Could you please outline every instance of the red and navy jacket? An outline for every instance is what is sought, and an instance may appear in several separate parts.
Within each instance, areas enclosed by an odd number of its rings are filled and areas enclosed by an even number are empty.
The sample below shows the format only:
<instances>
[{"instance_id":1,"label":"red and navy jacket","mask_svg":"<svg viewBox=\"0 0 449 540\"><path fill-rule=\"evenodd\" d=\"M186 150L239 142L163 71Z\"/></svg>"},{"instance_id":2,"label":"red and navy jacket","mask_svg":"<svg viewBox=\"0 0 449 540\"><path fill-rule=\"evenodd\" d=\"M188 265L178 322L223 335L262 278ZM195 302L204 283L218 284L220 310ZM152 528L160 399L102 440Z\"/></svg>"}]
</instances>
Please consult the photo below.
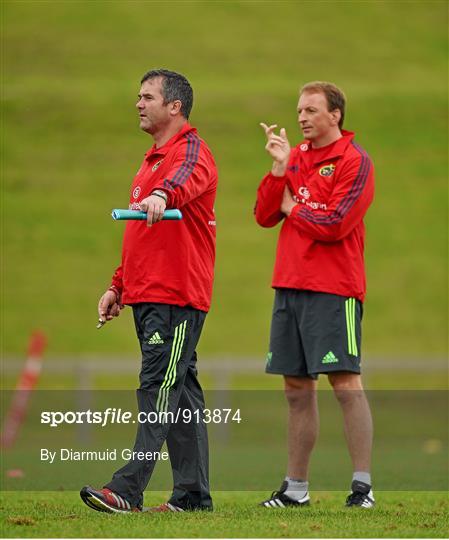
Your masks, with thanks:
<instances>
[{"instance_id":1,"label":"red and navy jacket","mask_svg":"<svg viewBox=\"0 0 449 540\"><path fill-rule=\"evenodd\" d=\"M148 228L145 221L127 221L124 234L121 265L117 268L111 283L120 290L122 304L132 304L146 302L162 303L183 306L190 306L203 311L209 311L212 292L215 254L216 224L214 210L217 182L217 169L211 152L204 141L198 137L196 130L186 123L181 130L159 149L154 146L146 153L142 164L134 179L131 188L129 209L138 209L138 203L157 189L164 190L168 197L167 208L180 208L184 218L180 221L162 221Z\"/></svg>"},{"instance_id":2,"label":"red and navy jacket","mask_svg":"<svg viewBox=\"0 0 449 540\"><path fill-rule=\"evenodd\" d=\"M356 298L363 302L366 292L366 282L364 260L365 229L363 219L374 197L374 171L372 163L366 152L353 141L354 133L342 130L342 137L330 145L315 150L307 140L292 149L286 175L281 177L275 177L270 173L265 176L258 189L255 211L256 220L262 227L272 227L284 219L280 233L272 284L273 288L289 288L329 293ZM279 211L284 189L287 184L297 204L288 218Z\"/></svg>"}]
</instances>

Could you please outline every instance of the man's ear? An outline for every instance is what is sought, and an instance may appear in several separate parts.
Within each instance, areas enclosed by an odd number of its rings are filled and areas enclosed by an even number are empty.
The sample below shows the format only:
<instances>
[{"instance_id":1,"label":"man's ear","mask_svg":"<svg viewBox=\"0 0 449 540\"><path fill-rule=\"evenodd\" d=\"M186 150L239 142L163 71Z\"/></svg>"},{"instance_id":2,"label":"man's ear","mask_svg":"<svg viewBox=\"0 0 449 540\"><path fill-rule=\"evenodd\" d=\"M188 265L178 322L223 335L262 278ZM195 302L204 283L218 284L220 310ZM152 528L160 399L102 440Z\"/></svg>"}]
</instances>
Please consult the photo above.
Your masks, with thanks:
<instances>
[{"instance_id":1,"label":"man's ear","mask_svg":"<svg viewBox=\"0 0 449 540\"><path fill-rule=\"evenodd\" d=\"M340 121L341 117L341 113L340 109L334 109L334 110L330 112L332 119L333 126L334 125L338 125L338 124Z\"/></svg>"},{"instance_id":2,"label":"man's ear","mask_svg":"<svg viewBox=\"0 0 449 540\"><path fill-rule=\"evenodd\" d=\"M180 113L182 107L182 103L180 100L176 100L170 103L170 114L173 116L178 115L176 114Z\"/></svg>"}]
</instances>

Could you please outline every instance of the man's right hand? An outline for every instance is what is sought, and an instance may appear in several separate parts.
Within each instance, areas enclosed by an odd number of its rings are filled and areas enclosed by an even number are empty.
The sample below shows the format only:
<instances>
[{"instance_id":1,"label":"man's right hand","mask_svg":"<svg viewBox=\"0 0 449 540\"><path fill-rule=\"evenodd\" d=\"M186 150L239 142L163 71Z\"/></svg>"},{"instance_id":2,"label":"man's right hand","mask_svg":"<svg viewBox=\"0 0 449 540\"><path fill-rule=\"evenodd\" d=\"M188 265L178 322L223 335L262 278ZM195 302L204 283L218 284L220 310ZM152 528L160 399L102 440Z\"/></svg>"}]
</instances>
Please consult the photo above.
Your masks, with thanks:
<instances>
[{"instance_id":1,"label":"man's right hand","mask_svg":"<svg viewBox=\"0 0 449 540\"><path fill-rule=\"evenodd\" d=\"M141 211L146 212L147 214L147 226L150 227L162 219L167 204L165 200L159 196L155 195L151 195L144 199L139 203Z\"/></svg>"},{"instance_id":2,"label":"man's right hand","mask_svg":"<svg viewBox=\"0 0 449 540\"><path fill-rule=\"evenodd\" d=\"M291 148L284 128L281 128L280 135L276 135L274 131L277 127L277 125L268 126L264 123L259 123L264 130L267 140L265 148L273 159L272 175L277 176L284 176L286 172L290 156Z\"/></svg>"},{"instance_id":3,"label":"man's right hand","mask_svg":"<svg viewBox=\"0 0 449 540\"><path fill-rule=\"evenodd\" d=\"M99 320L106 322L111 320L115 317L119 317L121 309L125 306L119 304L117 301L118 300L117 296L115 292L111 290L107 290L100 299L98 305L98 310Z\"/></svg>"}]
</instances>

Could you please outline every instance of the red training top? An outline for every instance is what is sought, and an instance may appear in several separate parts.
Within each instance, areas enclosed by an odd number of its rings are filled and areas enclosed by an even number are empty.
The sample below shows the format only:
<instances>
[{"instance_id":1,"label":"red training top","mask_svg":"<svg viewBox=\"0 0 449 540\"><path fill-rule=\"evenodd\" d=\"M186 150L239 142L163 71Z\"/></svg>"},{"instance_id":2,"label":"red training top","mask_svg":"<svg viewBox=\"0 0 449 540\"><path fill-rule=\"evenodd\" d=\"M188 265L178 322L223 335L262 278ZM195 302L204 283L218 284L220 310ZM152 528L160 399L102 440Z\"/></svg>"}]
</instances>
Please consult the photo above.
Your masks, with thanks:
<instances>
[{"instance_id":1,"label":"red training top","mask_svg":"<svg viewBox=\"0 0 449 540\"><path fill-rule=\"evenodd\" d=\"M121 301L125 304L148 302L171 304L181 306L190 306L207 312L211 301L215 252L216 225L214 211L214 205L217 183L217 169L211 152L204 141L198 137L196 130L186 123L181 130L159 149L154 146L145 154L145 158L132 183L129 208L138 209L138 203L157 189L164 190L168 197L167 208L180 208L184 218L180 221L162 221L148 228L145 221L127 221L124 235L121 264L117 269L111 281L122 294Z\"/></svg>"},{"instance_id":2,"label":"red training top","mask_svg":"<svg viewBox=\"0 0 449 540\"><path fill-rule=\"evenodd\" d=\"M276 177L270 173L265 176L258 189L255 211L256 220L262 227L272 227L284 219L279 238L272 284L273 288L290 288L329 293L356 298L363 302L366 292L366 282L364 264L364 248L365 230L363 218L373 199L374 191L374 175L373 166L367 153L353 141L354 133L342 130L342 138L322 148L313 149L310 142L305 141L292 149L286 176ZM289 187L297 203L288 218L279 211L285 185Z\"/></svg>"}]
</instances>

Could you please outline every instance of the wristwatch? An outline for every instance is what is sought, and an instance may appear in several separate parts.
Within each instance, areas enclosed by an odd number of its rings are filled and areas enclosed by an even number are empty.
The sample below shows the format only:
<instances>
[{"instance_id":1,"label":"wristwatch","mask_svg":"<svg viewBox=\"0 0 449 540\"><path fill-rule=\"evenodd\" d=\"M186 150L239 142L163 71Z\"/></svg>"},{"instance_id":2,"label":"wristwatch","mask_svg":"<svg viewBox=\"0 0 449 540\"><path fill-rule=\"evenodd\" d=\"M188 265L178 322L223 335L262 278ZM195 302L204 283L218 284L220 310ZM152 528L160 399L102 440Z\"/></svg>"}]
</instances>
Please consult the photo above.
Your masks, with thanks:
<instances>
[{"instance_id":1,"label":"wristwatch","mask_svg":"<svg viewBox=\"0 0 449 540\"><path fill-rule=\"evenodd\" d=\"M166 202L167 202L167 196L165 192L161 190L155 190L150 194L157 196L161 198Z\"/></svg>"}]
</instances>

